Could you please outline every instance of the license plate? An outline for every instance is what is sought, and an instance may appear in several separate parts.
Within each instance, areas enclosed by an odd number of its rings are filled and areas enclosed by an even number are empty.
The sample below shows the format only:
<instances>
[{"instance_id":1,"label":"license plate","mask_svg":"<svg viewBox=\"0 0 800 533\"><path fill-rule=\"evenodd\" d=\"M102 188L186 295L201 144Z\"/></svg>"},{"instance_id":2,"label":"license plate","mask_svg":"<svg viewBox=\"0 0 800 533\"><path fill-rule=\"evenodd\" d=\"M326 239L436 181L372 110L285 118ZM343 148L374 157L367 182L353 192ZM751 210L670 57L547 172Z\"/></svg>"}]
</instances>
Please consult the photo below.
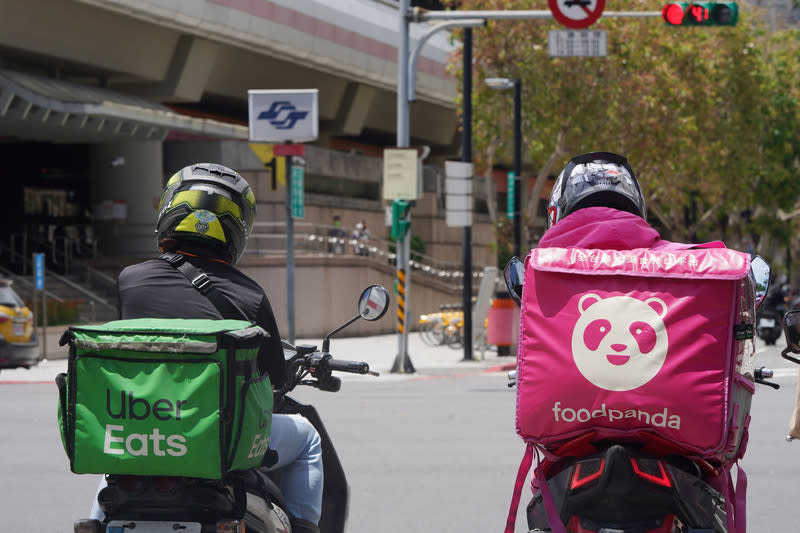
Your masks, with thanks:
<instances>
[{"instance_id":1,"label":"license plate","mask_svg":"<svg viewBox=\"0 0 800 533\"><path fill-rule=\"evenodd\" d=\"M14 336L23 336L25 333L25 324L23 323L13 323L12 327Z\"/></svg>"},{"instance_id":2,"label":"license plate","mask_svg":"<svg viewBox=\"0 0 800 533\"><path fill-rule=\"evenodd\" d=\"M762 328L771 328L775 326L775 320L770 318L761 318L759 321L759 327Z\"/></svg>"},{"instance_id":3,"label":"license plate","mask_svg":"<svg viewBox=\"0 0 800 533\"><path fill-rule=\"evenodd\" d=\"M109 522L105 533L175 533L176 531L182 533L201 533L201 524L193 522L155 521L125 520L116 520Z\"/></svg>"}]
</instances>

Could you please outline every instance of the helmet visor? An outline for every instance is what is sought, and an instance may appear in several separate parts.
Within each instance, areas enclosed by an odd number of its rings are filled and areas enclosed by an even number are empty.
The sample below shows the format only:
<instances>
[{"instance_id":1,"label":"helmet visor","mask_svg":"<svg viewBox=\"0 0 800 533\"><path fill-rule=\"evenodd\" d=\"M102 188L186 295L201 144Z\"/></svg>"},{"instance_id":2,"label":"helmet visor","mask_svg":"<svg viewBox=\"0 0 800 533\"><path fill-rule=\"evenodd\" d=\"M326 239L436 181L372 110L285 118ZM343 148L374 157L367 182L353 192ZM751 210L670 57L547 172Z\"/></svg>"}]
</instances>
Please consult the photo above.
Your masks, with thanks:
<instances>
[{"instance_id":1,"label":"helmet visor","mask_svg":"<svg viewBox=\"0 0 800 533\"><path fill-rule=\"evenodd\" d=\"M578 164L574 167L562 186L562 194L559 200L559 205L562 210L562 216L566 216L577 209L592 206L605 206L631 212L640 216L644 217L644 206L638 183L626 165L603 161L593 161Z\"/></svg>"},{"instance_id":2,"label":"helmet visor","mask_svg":"<svg viewBox=\"0 0 800 533\"><path fill-rule=\"evenodd\" d=\"M221 218L228 216L234 219L248 234L252 224L252 209L244 209L231 199L225 191L219 188L205 184L194 184L186 189L178 190L174 195L166 210L170 210L181 205L187 205L193 210L207 210Z\"/></svg>"}]
</instances>

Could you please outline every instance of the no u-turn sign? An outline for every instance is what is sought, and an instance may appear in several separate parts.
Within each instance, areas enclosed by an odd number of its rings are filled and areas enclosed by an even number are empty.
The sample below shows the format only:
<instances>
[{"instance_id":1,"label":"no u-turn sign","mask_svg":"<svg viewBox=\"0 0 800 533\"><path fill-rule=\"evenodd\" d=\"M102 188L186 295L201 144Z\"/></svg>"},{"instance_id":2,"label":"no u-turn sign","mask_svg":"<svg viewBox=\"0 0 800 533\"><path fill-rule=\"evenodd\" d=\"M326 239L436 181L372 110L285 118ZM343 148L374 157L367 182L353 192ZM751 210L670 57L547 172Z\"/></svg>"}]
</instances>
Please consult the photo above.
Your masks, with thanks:
<instances>
[{"instance_id":1,"label":"no u-turn sign","mask_svg":"<svg viewBox=\"0 0 800 533\"><path fill-rule=\"evenodd\" d=\"M580 29L589 27L599 19L605 6L605 0L548 0L550 9L554 17L558 22L567 27L573 29Z\"/></svg>"}]
</instances>

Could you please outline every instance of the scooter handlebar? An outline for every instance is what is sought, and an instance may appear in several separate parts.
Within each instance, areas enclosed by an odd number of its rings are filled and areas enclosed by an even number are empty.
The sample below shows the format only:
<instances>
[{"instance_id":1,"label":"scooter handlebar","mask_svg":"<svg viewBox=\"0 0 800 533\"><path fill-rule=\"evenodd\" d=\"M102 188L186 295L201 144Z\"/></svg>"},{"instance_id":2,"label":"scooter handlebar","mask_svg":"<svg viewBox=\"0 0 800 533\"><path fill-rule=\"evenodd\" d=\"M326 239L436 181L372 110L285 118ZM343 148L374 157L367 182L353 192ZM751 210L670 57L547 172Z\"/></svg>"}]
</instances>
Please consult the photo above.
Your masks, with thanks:
<instances>
[{"instance_id":1,"label":"scooter handlebar","mask_svg":"<svg viewBox=\"0 0 800 533\"><path fill-rule=\"evenodd\" d=\"M369 364L365 362L342 360L330 358L327 362L328 367L333 371L361 374L365 374L370 373Z\"/></svg>"}]
</instances>

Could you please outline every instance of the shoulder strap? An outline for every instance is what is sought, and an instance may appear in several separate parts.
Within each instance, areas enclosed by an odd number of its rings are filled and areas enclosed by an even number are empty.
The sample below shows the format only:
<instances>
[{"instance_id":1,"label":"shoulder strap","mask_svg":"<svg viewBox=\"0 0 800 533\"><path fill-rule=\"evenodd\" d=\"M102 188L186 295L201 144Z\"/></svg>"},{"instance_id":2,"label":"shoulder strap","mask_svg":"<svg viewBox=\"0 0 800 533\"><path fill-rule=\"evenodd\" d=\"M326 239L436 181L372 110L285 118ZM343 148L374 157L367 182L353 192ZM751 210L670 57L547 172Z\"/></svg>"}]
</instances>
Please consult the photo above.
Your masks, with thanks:
<instances>
[{"instance_id":1,"label":"shoulder strap","mask_svg":"<svg viewBox=\"0 0 800 533\"><path fill-rule=\"evenodd\" d=\"M533 457L533 448L532 444L528 443L522 460L519 467L515 483L505 529L503 533L513 533L515 528L516 519L522 491L527 475L531 468Z\"/></svg>"},{"instance_id":2,"label":"shoulder strap","mask_svg":"<svg viewBox=\"0 0 800 533\"><path fill-rule=\"evenodd\" d=\"M735 486L732 479L730 470L732 465L724 467L723 476L724 492L729 533L744 533L746 530L746 496L748 480L745 471L739 464L738 458L735 463L737 470Z\"/></svg>"},{"instance_id":3,"label":"shoulder strap","mask_svg":"<svg viewBox=\"0 0 800 533\"><path fill-rule=\"evenodd\" d=\"M190 263L183 254L167 252L158 257L178 270L191 282L192 286L210 301L221 314L223 318L234 319L250 320L238 306L231 300L219 291L205 273Z\"/></svg>"},{"instance_id":4,"label":"shoulder strap","mask_svg":"<svg viewBox=\"0 0 800 533\"><path fill-rule=\"evenodd\" d=\"M546 515L550 524L552 533L566 533L566 529L562 523L553 498L541 467L540 449L536 447L536 460L537 464L534 470L535 482L541 494ZM533 463L534 447L533 443L528 443L518 471L504 533L513 533L514 529L523 486Z\"/></svg>"}]
</instances>

